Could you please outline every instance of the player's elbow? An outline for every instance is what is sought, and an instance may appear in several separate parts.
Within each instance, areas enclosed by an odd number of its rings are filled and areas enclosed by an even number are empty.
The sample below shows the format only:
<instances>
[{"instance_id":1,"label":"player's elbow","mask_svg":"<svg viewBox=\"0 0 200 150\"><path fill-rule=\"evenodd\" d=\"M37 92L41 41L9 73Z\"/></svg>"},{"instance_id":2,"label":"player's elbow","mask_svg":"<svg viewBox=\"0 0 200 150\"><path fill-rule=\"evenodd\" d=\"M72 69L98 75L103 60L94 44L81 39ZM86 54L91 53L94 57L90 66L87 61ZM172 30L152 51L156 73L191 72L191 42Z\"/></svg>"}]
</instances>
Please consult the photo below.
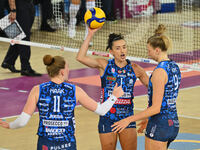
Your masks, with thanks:
<instances>
[{"instance_id":1,"label":"player's elbow","mask_svg":"<svg viewBox=\"0 0 200 150\"><path fill-rule=\"evenodd\" d=\"M80 62L84 62L83 61L85 57L83 54L79 53L78 53L76 57L76 60Z\"/></svg>"},{"instance_id":2,"label":"player's elbow","mask_svg":"<svg viewBox=\"0 0 200 150\"><path fill-rule=\"evenodd\" d=\"M76 60L80 62L81 60L81 58L78 54L76 57Z\"/></svg>"}]
</instances>

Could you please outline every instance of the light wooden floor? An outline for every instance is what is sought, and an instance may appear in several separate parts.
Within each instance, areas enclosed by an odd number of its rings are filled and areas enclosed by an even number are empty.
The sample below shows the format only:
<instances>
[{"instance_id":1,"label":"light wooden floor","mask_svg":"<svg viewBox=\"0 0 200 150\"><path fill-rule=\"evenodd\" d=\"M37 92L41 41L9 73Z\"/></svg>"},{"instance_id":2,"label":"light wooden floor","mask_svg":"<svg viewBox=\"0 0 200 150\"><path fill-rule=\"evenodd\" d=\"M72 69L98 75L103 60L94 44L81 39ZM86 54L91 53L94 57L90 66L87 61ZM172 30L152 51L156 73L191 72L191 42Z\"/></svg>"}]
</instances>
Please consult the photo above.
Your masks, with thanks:
<instances>
[{"instance_id":1,"label":"light wooden floor","mask_svg":"<svg viewBox=\"0 0 200 150\"><path fill-rule=\"evenodd\" d=\"M200 108L199 110L200 104L199 99L200 95L199 90L200 92L200 87L194 87L192 88L184 89L180 90L180 93L178 98L177 105L178 111L180 116L180 121L181 125L180 130L181 133L189 133L200 134L200 126L199 128L200 120ZM90 112L82 107L77 107L75 111L76 121L76 132L77 144L78 150L101 150L100 145L97 128L98 120L98 116L92 112ZM3 148L13 150L35 150L37 142L37 135L36 135L38 123L38 115L36 112L33 116L27 126L21 129L15 130L9 130L0 128L0 149ZM61 55L68 59L70 65L70 69L76 69L86 67L75 61L75 53L64 52L60 51L40 48L32 48L31 62L32 68L41 73L45 73L45 68L42 62L42 59L45 54L57 55ZM140 110L146 108L147 104L147 97L145 96L135 97L135 102L136 114ZM0 68L0 80L17 77L20 77L20 75L11 73L8 71ZM6 52L7 52L8 44L0 42L0 63L1 63ZM20 69L19 60L17 60L16 67ZM16 118L11 118L6 121L11 121ZM194 119L191 118L194 117Z\"/></svg>"}]
</instances>

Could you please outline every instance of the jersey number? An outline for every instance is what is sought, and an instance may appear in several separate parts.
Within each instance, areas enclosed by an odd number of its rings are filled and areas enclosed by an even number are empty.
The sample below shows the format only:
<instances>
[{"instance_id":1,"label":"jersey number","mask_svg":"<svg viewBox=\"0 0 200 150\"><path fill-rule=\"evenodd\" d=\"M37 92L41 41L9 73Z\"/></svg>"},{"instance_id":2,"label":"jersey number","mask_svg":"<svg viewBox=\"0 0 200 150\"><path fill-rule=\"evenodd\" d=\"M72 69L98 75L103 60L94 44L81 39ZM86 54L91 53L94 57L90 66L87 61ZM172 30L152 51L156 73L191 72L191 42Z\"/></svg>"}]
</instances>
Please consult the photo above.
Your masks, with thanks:
<instances>
[{"instance_id":1,"label":"jersey number","mask_svg":"<svg viewBox=\"0 0 200 150\"><path fill-rule=\"evenodd\" d=\"M174 75L173 78L175 86L175 90L177 90L179 85L178 76L176 75Z\"/></svg>"},{"instance_id":2,"label":"jersey number","mask_svg":"<svg viewBox=\"0 0 200 150\"><path fill-rule=\"evenodd\" d=\"M60 112L60 96L54 96L54 107L53 112Z\"/></svg>"}]
</instances>

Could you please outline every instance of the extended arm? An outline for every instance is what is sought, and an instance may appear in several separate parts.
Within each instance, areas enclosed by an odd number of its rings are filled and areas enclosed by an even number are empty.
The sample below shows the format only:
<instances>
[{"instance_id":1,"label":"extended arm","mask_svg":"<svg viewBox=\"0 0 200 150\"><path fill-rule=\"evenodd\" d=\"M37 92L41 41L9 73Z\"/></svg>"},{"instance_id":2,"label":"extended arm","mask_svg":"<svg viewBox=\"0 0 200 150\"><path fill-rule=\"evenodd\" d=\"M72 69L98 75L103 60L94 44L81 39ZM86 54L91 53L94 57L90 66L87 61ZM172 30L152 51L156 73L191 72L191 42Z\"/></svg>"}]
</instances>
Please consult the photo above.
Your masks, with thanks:
<instances>
[{"instance_id":1,"label":"extended arm","mask_svg":"<svg viewBox=\"0 0 200 150\"><path fill-rule=\"evenodd\" d=\"M29 95L26 103L22 112L15 121L8 123L1 120L0 121L0 126L5 127L3 128L8 128L15 129L23 127L27 124L30 119L32 114L34 113L36 106L39 95L39 86L34 86L36 87L33 87Z\"/></svg>"},{"instance_id":2,"label":"extended arm","mask_svg":"<svg viewBox=\"0 0 200 150\"><path fill-rule=\"evenodd\" d=\"M94 34L98 29L92 29L88 28L88 32L89 31L87 36L82 45L76 57L76 60L89 67L94 68L99 68L103 69L104 64L107 64L107 60L99 58L96 59L89 56L87 56L88 46L89 48L89 42L91 41Z\"/></svg>"},{"instance_id":3,"label":"extended arm","mask_svg":"<svg viewBox=\"0 0 200 150\"><path fill-rule=\"evenodd\" d=\"M113 125L111 126L115 128L113 128L113 131L117 132L117 131L121 132L124 129L132 122L144 119L154 115L160 113L161 106L164 93L164 88L166 83L168 79L166 72L162 69L159 68L154 71L152 76L151 81L153 85L153 93L152 102L152 106L149 107L145 110L139 113L117 122Z\"/></svg>"},{"instance_id":4,"label":"extended arm","mask_svg":"<svg viewBox=\"0 0 200 150\"><path fill-rule=\"evenodd\" d=\"M80 87L76 87L76 97L77 99L81 104L82 105L89 110L94 112L98 114L103 116L104 115L108 112L113 105L117 99L119 97L123 95L124 93L120 85L118 88L116 84L115 86L112 94L104 103L100 104L95 101L86 94Z\"/></svg>"},{"instance_id":5,"label":"extended arm","mask_svg":"<svg viewBox=\"0 0 200 150\"><path fill-rule=\"evenodd\" d=\"M132 66L136 75L137 79L138 77L144 86L145 85L147 88L148 86L149 78L144 69L140 66L134 63L132 63Z\"/></svg>"}]
</instances>

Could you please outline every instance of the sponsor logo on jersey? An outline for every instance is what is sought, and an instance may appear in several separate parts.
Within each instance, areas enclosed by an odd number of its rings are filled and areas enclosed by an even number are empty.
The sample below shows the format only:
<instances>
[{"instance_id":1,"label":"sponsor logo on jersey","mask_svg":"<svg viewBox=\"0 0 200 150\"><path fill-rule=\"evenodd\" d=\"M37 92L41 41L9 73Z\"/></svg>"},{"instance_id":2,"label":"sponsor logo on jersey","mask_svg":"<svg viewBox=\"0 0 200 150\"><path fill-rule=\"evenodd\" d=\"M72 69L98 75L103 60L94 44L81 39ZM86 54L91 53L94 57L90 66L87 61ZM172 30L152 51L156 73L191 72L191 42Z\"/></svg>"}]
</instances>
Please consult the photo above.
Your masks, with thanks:
<instances>
[{"instance_id":1,"label":"sponsor logo on jersey","mask_svg":"<svg viewBox=\"0 0 200 150\"><path fill-rule=\"evenodd\" d=\"M177 99L177 98L173 99L168 99L167 101L168 105L171 104L175 104Z\"/></svg>"},{"instance_id":2,"label":"sponsor logo on jersey","mask_svg":"<svg viewBox=\"0 0 200 150\"><path fill-rule=\"evenodd\" d=\"M134 74L127 72L127 76L132 77L134 76Z\"/></svg>"},{"instance_id":3,"label":"sponsor logo on jersey","mask_svg":"<svg viewBox=\"0 0 200 150\"><path fill-rule=\"evenodd\" d=\"M118 99L115 103L115 104L124 105L131 104L131 99Z\"/></svg>"},{"instance_id":4,"label":"sponsor logo on jersey","mask_svg":"<svg viewBox=\"0 0 200 150\"><path fill-rule=\"evenodd\" d=\"M133 83L133 79L130 79L129 82L130 85L134 84Z\"/></svg>"},{"instance_id":5,"label":"sponsor logo on jersey","mask_svg":"<svg viewBox=\"0 0 200 150\"><path fill-rule=\"evenodd\" d=\"M151 128L150 137L153 137L157 127L157 125L155 125Z\"/></svg>"},{"instance_id":6,"label":"sponsor logo on jersey","mask_svg":"<svg viewBox=\"0 0 200 150\"><path fill-rule=\"evenodd\" d=\"M116 109L115 108L111 108L110 111L113 115L116 111Z\"/></svg>"},{"instance_id":7,"label":"sponsor logo on jersey","mask_svg":"<svg viewBox=\"0 0 200 150\"><path fill-rule=\"evenodd\" d=\"M40 98L40 101L44 101L49 102L51 100L47 98Z\"/></svg>"},{"instance_id":8,"label":"sponsor logo on jersey","mask_svg":"<svg viewBox=\"0 0 200 150\"><path fill-rule=\"evenodd\" d=\"M48 109L40 109L41 113L43 111L44 112L48 112L50 110Z\"/></svg>"},{"instance_id":9,"label":"sponsor logo on jersey","mask_svg":"<svg viewBox=\"0 0 200 150\"><path fill-rule=\"evenodd\" d=\"M70 89L72 89L72 87L68 85L63 85L66 87Z\"/></svg>"},{"instance_id":10,"label":"sponsor logo on jersey","mask_svg":"<svg viewBox=\"0 0 200 150\"><path fill-rule=\"evenodd\" d=\"M121 98L131 98L131 93L129 92L124 92L124 95L121 96Z\"/></svg>"},{"instance_id":11,"label":"sponsor logo on jersey","mask_svg":"<svg viewBox=\"0 0 200 150\"><path fill-rule=\"evenodd\" d=\"M122 74L118 74L118 77L126 77L126 75Z\"/></svg>"},{"instance_id":12,"label":"sponsor logo on jersey","mask_svg":"<svg viewBox=\"0 0 200 150\"><path fill-rule=\"evenodd\" d=\"M71 143L66 143L68 144L64 144L56 146L52 146L51 145L50 150L58 150L65 149L69 147L71 147Z\"/></svg>"},{"instance_id":13,"label":"sponsor logo on jersey","mask_svg":"<svg viewBox=\"0 0 200 150\"><path fill-rule=\"evenodd\" d=\"M126 99L131 98L131 93L129 92L124 92L124 96L123 94L120 98L125 98ZM108 90L108 96L111 96L113 91L112 90Z\"/></svg>"},{"instance_id":14,"label":"sponsor logo on jersey","mask_svg":"<svg viewBox=\"0 0 200 150\"><path fill-rule=\"evenodd\" d=\"M77 100L62 100L65 102L72 102Z\"/></svg>"},{"instance_id":15,"label":"sponsor logo on jersey","mask_svg":"<svg viewBox=\"0 0 200 150\"><path fill-rule=\"evenodd\" d=\"M59 94L63 94L64 93L64 89L50 89L50 93Z\"/></svg>"},{"instance_id":16,"label":"sponsor logo on jersey","mask_svg":"<svg viewBox=\"0 0 200 150\"><path fill-rule=\"evenodd\" d=\"M43 120L43 125L46 126L52 126L61 127L65 127L69 125L69 121L65 121L51 120Z\"/></svg>"},{"instance_id":17,"label":"sponsor logo on jersey","mask_svg":"<svg viewBox=\"0 0 200 150\"><path fill-rule=\"evenodd\" d=\"M169 126L173 126L174 122L173 124L173 120L168 120L168 124Z\"/></svg>"},{"instance_id":18,"label":"sponsor logo on jersey","mask_svg":"<svg viewBox=\"0 0 200 150\"><path fill-rule=\"evenodd\" d=\"M65 129L57 128L47 128L49 127L45 128L46 133L57 133L58 134L59 133L60 134L65 132Z\"/></svg>"},{"instance_id":19,"label":"sponsor logo on jersey","mask_svg":"<svg viewBox=\"0 0 200 150\"><path fill-rule=\"evenodd\" d=\"M116 77L108 76L107 75L107 80L112 81L116 81Z\"/></svg>"},{"instance_id":20,"label":"sponsor logo on jersey","mask_svg":"<svg viewBox=\"0 0 200 150\"><path fill-rule=\"evenodd\" d=\"M48 117L51 118L62 119L64 117L61 115L52 115L52 114Z\"/></svg>"},{"instance_id":21,"label":"sponsor logo on jersey","mask_svg":"<svg viewBox=\"0 0 200 150\"><path fill-rule=\"evenodd\" d=\"M129 109L127 108L129 107L124 107L122 108L116 108L116 116L123 116L124 117L128 115L128 116L134 113L133 112L133 111Z\"/></svg>"},{"instance_id":22,"label":"sponsor logo on jersey","mask_svg":"<svg viewBox=\"0 0 200 150\"><path fill-rule=\"evenodd\" d=\"M44 106L45 107L50 105L46 103L45 103L39 103L40 106Z\"/></svg>"},{"instance_id":23,"label":"sponsor logo on jersey","mask_svg":"<svg viewBox=\"0 0 200 150\"><path fill-rule=\"evenodd\" d=\"M64 107L74 107L74 105L73 104L69 105L70 104L65 104Z\"/></svg>"}]
</instances>

